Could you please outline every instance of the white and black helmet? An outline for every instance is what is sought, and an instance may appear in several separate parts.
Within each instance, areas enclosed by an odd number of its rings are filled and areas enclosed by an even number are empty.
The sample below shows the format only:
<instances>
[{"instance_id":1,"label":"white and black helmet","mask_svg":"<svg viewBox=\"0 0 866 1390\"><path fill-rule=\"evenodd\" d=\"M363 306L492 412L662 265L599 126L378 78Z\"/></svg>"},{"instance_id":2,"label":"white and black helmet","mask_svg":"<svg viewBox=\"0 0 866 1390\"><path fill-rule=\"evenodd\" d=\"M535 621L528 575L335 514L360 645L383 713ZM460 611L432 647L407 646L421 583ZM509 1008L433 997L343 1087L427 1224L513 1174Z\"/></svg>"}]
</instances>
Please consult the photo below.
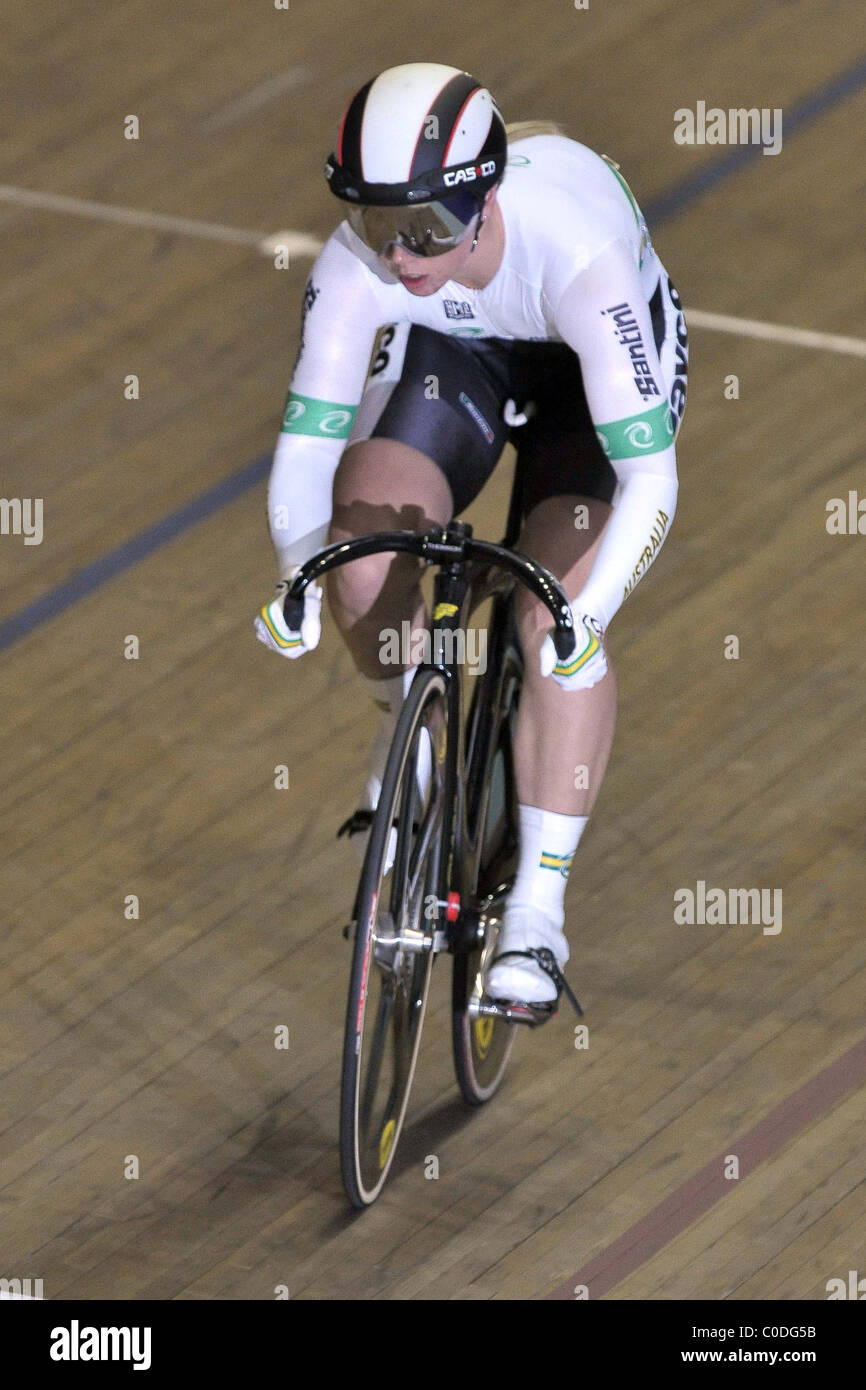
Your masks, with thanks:
<instances>
[{"instance_id":1,"label":"white and black helmet","mask_svg":"<svg viewBox=\"0 0 866 1390\"><path fill-rule=\"evenodd\" d=\"M505 169L507 144L504 123L490 92L468 73L444 64L412 63L390 68L366 83L351 100L341 123L336 149L326 163L325 173L334 196L351 203L403 207L466 195L477 208L488 189L501 180Z\"/></svg>"}]
</instances>

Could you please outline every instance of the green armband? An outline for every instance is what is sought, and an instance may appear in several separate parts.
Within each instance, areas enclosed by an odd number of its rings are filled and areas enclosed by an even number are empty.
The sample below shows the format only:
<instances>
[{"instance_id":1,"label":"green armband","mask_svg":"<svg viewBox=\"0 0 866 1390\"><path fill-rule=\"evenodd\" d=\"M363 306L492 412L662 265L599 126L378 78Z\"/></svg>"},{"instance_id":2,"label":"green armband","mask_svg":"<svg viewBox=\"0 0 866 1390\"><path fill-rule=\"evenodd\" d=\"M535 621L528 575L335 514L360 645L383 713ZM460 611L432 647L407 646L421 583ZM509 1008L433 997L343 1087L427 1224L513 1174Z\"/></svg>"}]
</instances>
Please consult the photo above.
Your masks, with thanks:
<instances>
[{"instance_id":1,"label":"green armband","mask_svg":"<svg viewBox=\"0 0 866 1390\"><path fill-rule=\"evenodd\" d=\"M596 426L596 433L602 448L610 460L626 459L663 451L672 444L675 434L675 424L670 406L666 401L645 413Z\"/></svg>"},{"instance_id":2,"label":"green armband","mask_svg":"<svg viewBox=\"0 0 866 1390\"><path fill-rule=\"evenodd\" d=\"M290 392L287 400L281 429L281 433L294 433L329 438L348 438L357 407L307 397Z\"/></svg>"}]
</instances>

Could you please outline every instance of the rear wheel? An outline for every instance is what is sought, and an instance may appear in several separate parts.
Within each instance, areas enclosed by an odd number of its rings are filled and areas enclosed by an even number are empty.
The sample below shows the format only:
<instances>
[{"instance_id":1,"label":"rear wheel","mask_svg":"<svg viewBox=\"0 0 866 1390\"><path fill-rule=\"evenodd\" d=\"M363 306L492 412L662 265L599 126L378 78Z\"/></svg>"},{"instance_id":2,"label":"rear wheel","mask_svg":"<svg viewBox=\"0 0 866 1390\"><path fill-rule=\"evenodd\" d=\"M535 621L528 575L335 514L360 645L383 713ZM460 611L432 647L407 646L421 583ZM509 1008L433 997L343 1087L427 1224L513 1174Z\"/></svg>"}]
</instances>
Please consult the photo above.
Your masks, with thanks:
<instances>
[{"instance_id":1,"label":"rear wheel","mask_svg":"<svg viewBox=\"0 0 866 1390\"><path fill-rule=\"evenodd\" d=\"M467 822L474 847L467 869L467 887L472 893L467 920L478 925L474 942L454 957L452 1016L452 1036L456 1074L461 1093L468 1104L479 1105L490 1099L501 1083L514 1041L515 1026L500 1018L487 1017L479 1013L486 970L496 951L505 899L512 886L517 865L519 823L512 746L522 675L522 661L515 643L505 643L500 658L487 669L491 679L477 682L467 727Z\"/></svg>"},{"instance_id":2,"label":"rear wheel","mask_svg":"<svg viewBox=\"0 0 866 1390\"><path fill-rule=\"evenodd\" d=\"M354 1206L365 1207L378 1197L394 1159L414 1075L432 967L436 913L425 916L425 900L436 893L442 829L447 711L445 676L440 671L423 668L417 672L403 707L386 767L356 901L355 943L347 1010L343 1056L340 1141L342 1176L347 1193Z\"/></svg>"}]
</instances>

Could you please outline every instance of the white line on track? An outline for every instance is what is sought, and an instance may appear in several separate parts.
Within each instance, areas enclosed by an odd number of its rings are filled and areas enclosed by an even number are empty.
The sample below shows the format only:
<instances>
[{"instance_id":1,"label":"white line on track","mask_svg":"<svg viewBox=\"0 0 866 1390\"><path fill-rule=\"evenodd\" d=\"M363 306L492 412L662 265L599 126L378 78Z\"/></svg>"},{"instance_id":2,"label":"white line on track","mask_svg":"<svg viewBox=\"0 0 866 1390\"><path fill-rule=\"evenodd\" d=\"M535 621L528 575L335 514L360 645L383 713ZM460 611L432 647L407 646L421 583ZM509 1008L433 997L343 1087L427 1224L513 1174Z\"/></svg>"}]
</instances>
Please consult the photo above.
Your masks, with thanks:
<instances>
[{"instance_id":1,"label":"white line on track","mask_svg":"<svg viewBox=\"0 0 866 1390\"><path fill-rule=\"evenodd\" d=\"M50 211L149 229L249 246L266 256L273 256L279 248L285 248L290 256L315 257L323 245L319 239L306 233L287 230L271 234L234 228L219 224L132 209L0 184L0 201ZM686 317L690 327L866 358L866 340L686 308Z\"/></svg>"},{"instance_id":2,"label":"white line on track","mask_svg":"<svg viewBox=\"0 0 866 1390\"><path fill-rule=\"evenodd\" d=\"M277 246L286 246L289 255L315 256L321 247L320 240L305 233L286 231L273 234L234 228L219 224L127 208L0 184L0 201L34 208L147 229L203 238L253 247L264 255L273 255Z\"/></svg>"},{"instance_id":3,"label":"white line on track","mask_svg":"<svg viewBox=\"0 0 866 1390\"><path fill-rule=\"evenodd\" d=\"M283 72L270 77L235 100L226 104L200 122L199 127L202 132L211 134L238 124L285 92L303 84L310 76L309 69L300 65L296 65Z\"/></svg>"},{"instance_id":4,"label":"white line on track","mask_svg":"<svg viewBox=\"0 0 866 1390\"><path fill-rule=\"evenodd\" d=\"M686 308L686 319L689 326L808 348L812 348L862 357L866 357L866 340L740 318Z\"/></svg>"}]
</instances>

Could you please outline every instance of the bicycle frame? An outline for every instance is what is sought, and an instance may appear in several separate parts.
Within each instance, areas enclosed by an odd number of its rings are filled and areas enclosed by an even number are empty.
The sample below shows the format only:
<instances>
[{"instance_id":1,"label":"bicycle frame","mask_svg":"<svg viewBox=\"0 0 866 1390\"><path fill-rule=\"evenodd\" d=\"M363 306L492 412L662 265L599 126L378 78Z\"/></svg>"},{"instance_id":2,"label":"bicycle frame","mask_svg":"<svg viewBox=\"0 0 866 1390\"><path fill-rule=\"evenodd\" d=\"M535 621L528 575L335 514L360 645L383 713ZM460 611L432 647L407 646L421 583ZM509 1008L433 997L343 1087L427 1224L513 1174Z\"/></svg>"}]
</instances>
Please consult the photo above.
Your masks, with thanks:
<instances>
[{"instance_id":1,"label":"bicycle frame","mask_svg":"<svg viewBox=\"0 0 866 1390\"><path fill-rule=\"evenodd\" d=\"M467 821L466 752L461 724L461 677L459 665L453 658L456 634L464 628L473 598L477 605L491 597L496 605L506 604L516 581L522 582L549 610L554 626L552 637L559 659L566 660L575 648L572 610L558 582L541 566L512 548L520 523L519 479L515 482L503 544L474 540L470 524L456 521L424 532L394 531L376 533L329 545L301 567L288 591L283 607L287 626L296 631L301 625L304 590L331 569L369 555L389 552L410 554L439 567L434 579L431 631L440 653L433 651L433 660L418 667L431 666L445 673L447 683L447 719L454 736L447 737L442 824L450 827L451 856L439 865L438 899L444 908L450 900L444 932L436 932L434 950L457 950L471 946L475 924L461 912L466 886L464 880L465 849L477 852L477 826L474 835ZM502 609L494 610L493 633L503 631ZM441 651L448 644L453 657L441 660Z\"/></svg>"}]
</instances>

